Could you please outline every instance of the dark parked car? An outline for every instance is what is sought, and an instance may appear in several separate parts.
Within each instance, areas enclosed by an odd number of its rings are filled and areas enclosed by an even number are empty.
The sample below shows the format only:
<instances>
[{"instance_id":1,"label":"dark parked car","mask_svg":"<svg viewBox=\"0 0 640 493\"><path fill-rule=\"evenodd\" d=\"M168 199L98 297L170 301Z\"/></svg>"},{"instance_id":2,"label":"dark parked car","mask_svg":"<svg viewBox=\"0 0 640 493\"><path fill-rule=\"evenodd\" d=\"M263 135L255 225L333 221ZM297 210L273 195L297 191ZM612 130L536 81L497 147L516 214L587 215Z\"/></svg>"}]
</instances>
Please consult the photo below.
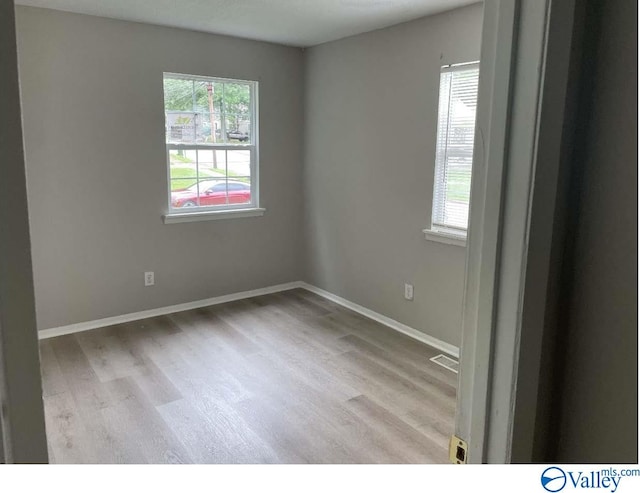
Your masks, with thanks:
<instances>
[{"instance_id":1,"label":"dark parked car","mask_svg":"<svg viewBox=\"0 0 640 493\"><path fill-rule=\"evenodd\" d=\"M245 142L249 140L249 134L245 132L243 132L239 130L232 130L227 132L227 138L230 139L238 140L242 142Z\"/></svg>"}]
</instances>

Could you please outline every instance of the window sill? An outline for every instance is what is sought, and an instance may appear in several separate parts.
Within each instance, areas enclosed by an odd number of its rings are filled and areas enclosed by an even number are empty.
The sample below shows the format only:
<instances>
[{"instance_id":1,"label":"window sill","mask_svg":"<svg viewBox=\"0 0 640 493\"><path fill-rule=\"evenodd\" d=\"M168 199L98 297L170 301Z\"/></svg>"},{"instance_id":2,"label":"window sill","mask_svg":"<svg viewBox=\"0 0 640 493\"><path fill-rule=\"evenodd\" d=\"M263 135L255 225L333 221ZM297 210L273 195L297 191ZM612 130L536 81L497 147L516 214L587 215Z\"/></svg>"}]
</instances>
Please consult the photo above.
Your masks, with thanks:
<instances>
[{"instance_id":1,"label":"window sill","mask_svg":"<svg viewBox=\"0 0 640 493\"><path fill-rule=\"evenodd\" d=\"M424 229L423 232L425 235L426 240L431 241L462 247L466 247L466 235L464 236L458 234L445 232L443 231L428 229Z\"/></svg>"},{"instance_id":2,"label":"window sill","mask_svg":"<svg viewBox=\"0 0 640 493\"><path fill-rule=\"evenodd\" d=\"M186 222L193 222L226 219L233 219L251 217L263 216L266 210L263 208L249 208L247 209L240 209L216 211L205 211L182 213L169 213L163 216L164 224L170 224Z\"/></svg>"}]
</instances>

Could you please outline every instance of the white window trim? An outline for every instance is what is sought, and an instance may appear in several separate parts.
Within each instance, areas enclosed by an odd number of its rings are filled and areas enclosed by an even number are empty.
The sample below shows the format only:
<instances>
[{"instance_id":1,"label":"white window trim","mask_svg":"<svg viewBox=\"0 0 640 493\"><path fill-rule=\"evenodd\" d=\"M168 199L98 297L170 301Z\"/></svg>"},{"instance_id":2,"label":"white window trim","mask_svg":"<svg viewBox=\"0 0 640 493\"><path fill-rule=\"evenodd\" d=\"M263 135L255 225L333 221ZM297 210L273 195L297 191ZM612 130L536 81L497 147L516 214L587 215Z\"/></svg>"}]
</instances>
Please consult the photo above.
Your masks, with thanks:
<instances>
[{"instance_id":1,"label":"white window trim","mask_svg":"<svg viewBox=\"0 0 640 493\"><path fill-rule=\"evenodd\" d=\"M211 81L221 83L241 83L250 85L251 95L251 134L253 138L252 144L179 144L165 143L167 183L167 210L162 216L164 224L170 224L182 222L191 222L222 219L230 219L262 216L266 210L260 207L259 178L259 81L201 76L168 72L163 72L163 81L166 76L177 79ZM197 150L249 150L251 154L250 164L251 182L251 204L232 204L224 206L206 207L198 207L194 210L189 212L182 212L178 209L172 209L171 202L170 149Z\"/></svg>"},{"instance_id":2,"label":"white window trim","mask_svg":"<svg viewBox=\"0 0 640 493\"><path fill-rule=\"evenodd\" d=\"M239 208L231 210L230 209L218 210L206 210L194 212L177 213L168 213L162 216L164 224L171 224L189 222L194 222L215 220L228 219L233 219L263 216L267 209L262 208Z\"/></svg>"},{"instance_id":3,"label":"white window trim","mask_svg":"<svg viewBox=\"0 0 640 493\"><path fill-rule=\"evenodd\" d=\"M466 247L467 239L466 231L455 231L451 229L438 229L428 228L423 230L426 240L462 247Z\"/></svg>"}]
</instances>

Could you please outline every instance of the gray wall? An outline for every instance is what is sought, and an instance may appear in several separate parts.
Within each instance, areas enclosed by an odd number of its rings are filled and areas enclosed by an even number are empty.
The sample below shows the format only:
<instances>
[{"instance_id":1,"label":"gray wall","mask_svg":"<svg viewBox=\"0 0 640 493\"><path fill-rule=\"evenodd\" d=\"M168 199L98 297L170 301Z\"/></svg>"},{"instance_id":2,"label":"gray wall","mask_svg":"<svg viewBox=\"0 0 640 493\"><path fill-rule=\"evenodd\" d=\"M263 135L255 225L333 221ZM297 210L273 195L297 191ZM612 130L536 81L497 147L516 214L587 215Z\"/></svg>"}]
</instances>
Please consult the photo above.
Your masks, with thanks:
<instances>
[{"instance_id":1,"label":"gray wall","mask_svg":"<svg viewBox=\"0 0 640 493\"><path fill-rule=\"evenodd\" d=\"M16 47L13 0L0 0L0 167L2 174L0 181L0 462L21 463L47 463L47 450L37 340L25 173L21 119L20 96Z\"/></svg>"},{"instance_id":2,"label":"gray wall","mask_svg":"<svg viewBox=\"0 0 640 493\"><path fill-rule=\"evenodd\" d=\"M212 297L301 279L302 241L302 95L303 55L299 49L226 37L39 9L17 8L18 43L24 113L24 125L38 325L42 329ZM261 183L261 205L268 209L264 217L164 225L161 216L166 208L166 184L162 71L256 80L260 81ZM143 287L143 271L155 270L156 286Z\"/></svg>"},{"instance_id":3,"label":"gray wall","mask_svg":"<svg viewBox=\"0 0 640 493\"><path fill-rule=\"evenodd\" d=\"M561 462L637 463L638 403L637 247L637 186L638 180L637 129L637 0L618 0L612 1L586 0L585 61L581 81L583 87L582 106L587 110L579 121L577 142L575 147L573 183L576 197L571 207L574 212L573 248L568 251L567 275L568 283L561 303L567 315L565 328L559 343L555 419L558 429L556 439L556 461Z\"/></svg>"},{"instance_id":4,"label":"gray wall","mask_svg":"<svg viewBox=\"0 0 640 493\"><path fill-rule=\"evenodd\" d=\"M425 241L421 231L430 222L434 164L440 65L479 59L482 9L480 4L316 47L306 51L233 38L31 8L18 8L18 39L23 92L26 150L38 324L43 329L303 279L450 343L459 345L465 248ZM262 218L166 225L160 219L166 205L166 185L161 73L167 71L260 80L262 201L268 213ZM142 272L156 271L156 286L144 289ZM415 302L403 300L403 283L415 284ZM306 171L303 188L303 157Z\"/></svg>"},{"instance_id":5,"label":"gray wall","mask_svg":"<svg viewBox=\"0 0 640 493\"><path fill-rule=\"evenodd\" d=\"M305 170L307 261L307 281L452 344L459 345L465 259L465 248L426 241L421 230L430 224L435 152L440 67L445 64L470 61L479 59L482 22L482 5L476 5L311 48L306 51L305 98ZM415 301L405 301L403 295L405 281L415 285Z\"/></svg>"}]
</instances>

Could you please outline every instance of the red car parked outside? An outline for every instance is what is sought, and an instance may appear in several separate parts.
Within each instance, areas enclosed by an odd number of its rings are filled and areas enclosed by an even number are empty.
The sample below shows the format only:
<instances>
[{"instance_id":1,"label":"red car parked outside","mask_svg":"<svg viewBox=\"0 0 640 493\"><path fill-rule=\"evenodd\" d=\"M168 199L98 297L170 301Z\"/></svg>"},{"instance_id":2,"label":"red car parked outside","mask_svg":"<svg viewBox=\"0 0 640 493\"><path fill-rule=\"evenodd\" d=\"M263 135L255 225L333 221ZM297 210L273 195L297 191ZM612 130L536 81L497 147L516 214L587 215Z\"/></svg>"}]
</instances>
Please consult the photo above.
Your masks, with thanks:
<instances>
[{"instance_id":1,"label":"red car parked outside","mask_svg":"<svg viewBox=\"0 0 640 493\"><path fill-rule=\"evenodd\" d=\"M249 184L238 181L212 180L208 180L199 182L199 196L197 183L188 188L171 192L171 204L173 208L202 207L221 205L251 203L251 188Z\"/></svg>"}]
</instances>

